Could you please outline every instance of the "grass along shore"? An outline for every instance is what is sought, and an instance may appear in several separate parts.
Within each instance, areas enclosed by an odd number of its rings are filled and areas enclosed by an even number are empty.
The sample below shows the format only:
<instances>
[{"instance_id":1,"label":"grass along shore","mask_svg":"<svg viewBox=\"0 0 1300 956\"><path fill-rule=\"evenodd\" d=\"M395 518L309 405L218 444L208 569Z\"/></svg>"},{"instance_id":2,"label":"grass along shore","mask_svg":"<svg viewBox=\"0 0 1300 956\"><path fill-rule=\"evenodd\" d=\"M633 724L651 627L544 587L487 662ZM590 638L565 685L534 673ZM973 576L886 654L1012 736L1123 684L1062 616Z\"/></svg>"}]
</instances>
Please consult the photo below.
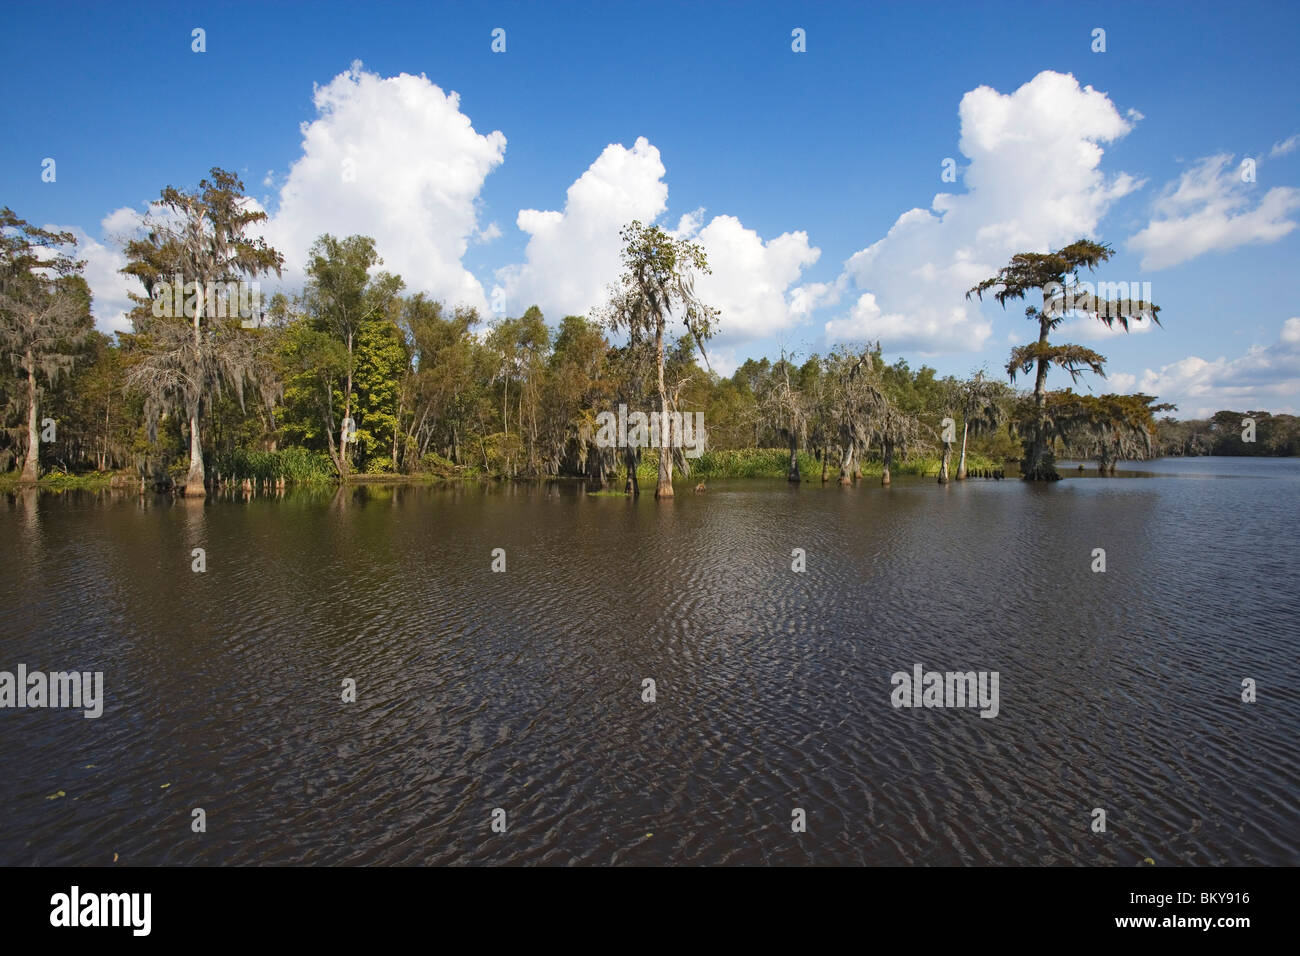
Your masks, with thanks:
<instances>
[{"instance_id":1,"label":"grass along shore","mask_svg":"<svg viewBox=\"0 0 1300 956\"><path fill-rule=\"evenodd\" d=\"M274 486L282 480L287 485L338 485L339 479L327 457L292 448L276 452L239 453L216 463L222 486ZM723 479L787 479L789 451L777 448L708 450L692 461L689 477L674 471L675 481L683 483ZM508 476L486 472L480 466L458 465L437 455L426 455L419 470L412 473L386 472L349 474L349 484L385 484L504 480ZM138 488L140 476L128 471L70 474L54 468L41 476L35 486L43 490L97 490L111 487ZM937 477L942 463L939 456L920 456L896 460L891 470L894 476ZM658 471L657 454L650 448L638 466L638 479L643 489L654 489ZM811 452L799 453L800 474L804 481L821 482L822 464ZM10 493L25 486L16 472L0 474L0 493ZM1000 466L992 459L968 455L967 469L988 471ZM862 478L880 478L884 463L870 460L862 463ZM827 471L828 481L839 480L837 462L832 460ZM627 475L622 467L611 486L621 489ZM957 455L950 462L950 474L956 477ZM184 482L183 471L172 476L178 485ZM600 494L622 495L621 490L608 490ZM573 476L558 476L570 480L583 480Z\"/></svg>"},{"instance_id":2,"label":"grass along shore","mask_svg":"<svg viewBox=\"0 0 1300 956\"><path fill-rule=\"evenodd\" d=\"M57 469L53 469L40 476L35 485L21 482L18 471L0 474L0 493L9 493L25 487L34 487L44 490L62 491L69 490L95 490L107 488L115 484L122 485L125 477L120 473L95 471L81 474L70 474ZM138 484L138 477L130 480Z\"/></svg>"},{"instance_id":3,"label":"grass along shore","mask_svg":"<svg viewBox=\"0 0 1300 956\"><path fill-rule=\"evenodd\" d=\"M787 478L790 452L783 449L708 450L692 462L690 479L698 481L710 478ZM937 477L941 467L941 456L916 456L905 459L895 459L890 474L900 476ZM801 478L806 481L821 481L822 465L812 453L800 452L798 456ZM968 470L980 469L991 470L1000 466L989 458L967 455ZM883 472L883 462L869 460L862 463L861 473L863 477L880 477ZM642 461L637 478L657 478L657 460ZM838 463L833 457L827 470L828 480L837 480L839 476ZM955 453L950 460L950 475L955 476L958 457Z\"/></svg>"}]
</instances>

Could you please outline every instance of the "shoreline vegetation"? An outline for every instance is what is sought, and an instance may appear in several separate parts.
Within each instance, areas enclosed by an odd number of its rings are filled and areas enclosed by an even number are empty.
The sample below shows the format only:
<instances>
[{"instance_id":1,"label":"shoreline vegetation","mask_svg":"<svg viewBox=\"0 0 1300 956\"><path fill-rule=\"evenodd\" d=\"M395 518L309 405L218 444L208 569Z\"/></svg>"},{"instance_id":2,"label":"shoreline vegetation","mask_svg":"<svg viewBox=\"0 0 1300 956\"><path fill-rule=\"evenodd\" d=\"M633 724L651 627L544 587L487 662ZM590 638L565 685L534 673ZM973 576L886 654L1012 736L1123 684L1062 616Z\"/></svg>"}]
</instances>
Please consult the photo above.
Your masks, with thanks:
<instances>
[{"instance_id":1,"label":"shoreline vegetation","mask_svg":"<svg viewBox=\"0 0 1300 956\"><path fill-rule=\"evenodd\" d=\"M534 477L488 474L473 466L459 467L447 462L445 467L416 473L352 474L345 482L336 475L310 475L299 478L253 477L224 480L210 491L214 496L224 493L264 495L295 488L331 488L368 486L427 485L446 483L532 483L553 482L594 483L584 475L561 475ZM788 453L782 448L707 451L698 458L689 476L674 474L674 484L683 487L719 480L784 480L789 478ZM125 470L113 472L99 471L71 474L56 469L43 473L35 483L22 481L17 472L0 474L0 494L12 495L29 489L50 492L115 490L183 496L183 489L174 484L163 486L143 485L139 476ZM984 456L968 456L968 479L1019 479L1017 461L997 462ZM942 472L942 458L926 455L894 464L892 476L933 480ZM832 463L823 480L821 463L812 453L799 453L800 483L838 485L840 474ZM592 497L630 497L625 488L626 472L619 472L603 487L585 492ZM883 477L883 462L867 460L851 479L851 483ZM641 461L637 474L641 484L652 485L658 480L655 461ZM1066 470L1066 476L1088 473L1110 475L1110 471L1078 464ZM1147 460L1205 457L1209 455L1169 454ZM1260 456L1226 455L1217 457L1298 457L1276 455Z\"/></svg>"},{"instance_id":2,"label":"shoreline vegetation","mask_svg":"<svg viewBox=\"0 0 1300 956\"><path fill-rule=\"evenodd\" d=\"M605 305L549 323L535 304L513 318L495 305L493 317L405 292L405 280L387 272L371 237L322 235L309 247L302 291L262 300L257 281L282 271L284 255L253 235L265 214L249 201L238 175L216 168L194 190L165 187L140 232L124 241L125 274L138 281L129 331L110 338L95 331L91 296L73 234L40 229L4 207L0 217L0 489L134 487L200 497L232 488L246 492L294 485L581 478L601 489L667 497L712 478L783 478L791 483L880 481L906 475L949 481L981 476L1058 481L1057 457L1092 461L1107 475L1121 462L1177 454L1300 454L1300 418L1226 410L1201 423L1156 416L1176 409L1152 396L1047 388L1048 371L1104 378L1106 357L1083 346L1051 340L1066 317L1078 314L1127 331L1132 323L1159 323L1159 307L1148 301L1079 296L1079 277L1111 259L1111 248L1082 238L1053 253L1022 253L966 294L1008 305L1026 299L1037 338L1013 349L1003 370L976 369L964 378L883 358L882 342L843 342L818 353L746 360L728 377L713 370L707 347L728 319L698 296L694 279L711 272L703 248L649 223L631 222L620 231L622 274L611 276ZM663 441L626 437L631 419L669 424ZM608 421L618 408L620 435L612 441ZM1018 375L1033 388L1013 388Z\"/></svg>"},{"instance_id":3,"label":"shoreline vegetation","mask_svg":"<svg viewBox=\"0 0 1300 956\"><path fill-rule=\"evenodd\" d=\"M778 448L707 451L692 461L690 475L675 473L674 482L683 485L719 479L764 479L789 480L788 451ZM414 473L351 474L346 481L348 485L387 484L429 484L443 482L560 481L591 482L585 475L517 476L486 472L473 466L457 466L444 460L426 470ZM55 469L43 474L35 483L21 481L17 472L0 474L0 493L10 493L23 488L57 491L69 490L140 489L141 477L129 471L93 471L74 475ZM311 473L290 477L275 467L274 456L269 454L260 468L240 469L238 476L221 482L216 489L265 491L298 486L342 486L345 482L336 475ZM941 459L932 455L900 461L893 466L893 475L935 479L941 470ZM823 464L812 453L799 453L800 480L805 483L822 483ZM968 456L970 477L993 476L994 472L1014 467L1014 463L999 464L983 456ZM626 471L618 471L605 483L611 487L590 494L625 495ZM643 459L637 469L639 482L649 485L657 482L657 462ZM867 460L854 479L880 479L883 471L883 462ZM155 486L145 482L146 490L164 493L182 493L177 484ZM825 483L836 483L840 476L836 463L827 468Z\"/></svg>"}]
</instances>

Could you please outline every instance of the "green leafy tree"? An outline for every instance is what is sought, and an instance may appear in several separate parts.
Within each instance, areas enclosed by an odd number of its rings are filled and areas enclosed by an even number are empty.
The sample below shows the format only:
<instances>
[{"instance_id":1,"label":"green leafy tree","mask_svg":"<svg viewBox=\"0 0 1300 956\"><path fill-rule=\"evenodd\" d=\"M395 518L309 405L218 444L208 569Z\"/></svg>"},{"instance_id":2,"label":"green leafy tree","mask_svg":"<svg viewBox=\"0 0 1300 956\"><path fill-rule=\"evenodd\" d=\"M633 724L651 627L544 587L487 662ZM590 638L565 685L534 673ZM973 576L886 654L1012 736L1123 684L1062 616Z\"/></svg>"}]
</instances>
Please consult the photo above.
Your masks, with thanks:
<instances>
[{"instance_id":1,"label":"green leafy tree","mask_svg":"<svg viewBox=\"0 0 1300 956\"><path fill-rule=\"evenodd\" d=\"M358 459L368 471L396 471L398 467L398 441L401 411L401 384L410 362L406 341L397 325L384 315L363 323L357 332L355 359L356 363L354 382L356 391L355 410L357 428L355 438Z\"/></svg>"},{"instance_id":2,"label":"green leafy tree","mask_svg":"<svg viewBox=\"0 0 1300 956\"><path fill-rule=\"evenodd\" d=\"M341 479L347 481L350 465L349 446L358 428L353 413L356 338L365 322L388 311L403 286L401 278L384 272L370 276L370 270L382 263L371 237L356 235L341 239L325 233L309 249L307 272L310 280L303 296L315 331L325 333L341 343L343 350L343 365L340 382L331 375L322 409L329 442L329 452ZM341 419L335 416L336 406L342 411Z\"/></svg>"},{"instance_id":3,"label":"green leafy tree","mask_svg":"<svg viewBox=\"0 0 1300 956\"><path fill-rule=\"evenodd\" d=\"M428 300L422 293L406 299L402 319L412 354L409 422L407 428L407 444L415 449L416 458L421 461L434 443L438 443L453 463L464 464L462 446L475 418L483 386L478 375L478 347L474 331L480 321L476 309L463 308L449 314L440 303Z\"/></svg>"},{"instance_id":4,"label":"green leafy tree","mask_svg":"<svg viewBox=\"0 0 1300 956\"><path fill-rule=\"evenodd\" d=\"M125 395L125 356L109 337L97 332L90 332L78 354L75 367L64 383L51 394L47 403L49 415L59 423L57 434L57 454L73 468L85 462L101 471L127 464L135 424L141 419L142 407L138 400Z\"/></svg>"},{"instance_id":5,"label":"green leafy tree","mask_svg":"<svg viewBox=\"0 0 1300 956\"><path fill-rule=\"evenodd\" d=\"M75 259L75 238L69 233L54 233L31 225L7 208L0 209L0 350L21 378L9 401L18 403L25 413L26 442L20 481L35 482L39 476L41 425L39 408L45 391L56 383L60 375L70 372L77 352L91 330L89 289L81 273L84 263Z\"/></svg>"},{"instance_id":6,"label":"green leafy tree","mask_svg":"<svg viewBox=\"0 0 1300 956\"><path fill-rule=\"evenodd\" d=\"M589 478L603 487L616 472L616 449L601 447L595 441L596 413L610 409L615 385L609 363L609 343L598 325L584 317L570 315L562 319L548 363L548 388L544 400L542 443L549 473L557 474L565 468Z\"/></svg>"}]
</instances>

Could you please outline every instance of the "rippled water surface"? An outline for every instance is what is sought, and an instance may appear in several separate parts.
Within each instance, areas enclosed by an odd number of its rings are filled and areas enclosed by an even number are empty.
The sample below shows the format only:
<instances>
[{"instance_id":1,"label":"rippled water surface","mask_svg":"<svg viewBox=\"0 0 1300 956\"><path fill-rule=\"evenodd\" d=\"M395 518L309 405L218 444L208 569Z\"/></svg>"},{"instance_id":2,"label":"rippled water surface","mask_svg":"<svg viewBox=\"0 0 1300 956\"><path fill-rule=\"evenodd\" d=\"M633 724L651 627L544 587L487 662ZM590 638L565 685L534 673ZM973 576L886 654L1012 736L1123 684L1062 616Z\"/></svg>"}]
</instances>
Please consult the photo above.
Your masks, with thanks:
<instances>
[{"instance_id":1,"label":"rippled water surface","mask_svg":"<svg viewBox=\"0 0 1300 956\"><path fill-rule=\"evenodd\" d=\"M735 480L669 502L588 496L578 484L360 488L190 502L115 493L1 497L0 670L103 670L107 703L97 721L70 710L0 710L0 864L135 864L400 863L809 863L970 864L1300 863L1300 461L1201 459L1133 465L1145 476L1073 477L1059 483L898 481L891 489ZM1000 713L986 720L974 709L893 709L890 676L920 663L927 669L999 672ZM1258 682L1258 703L1241 702L1243 677ZM206 810L207 833L190 832L193 808ZM807 833L791 833L793 808L807 811ZM1107 832L1091 832L1093 808L1107 810ZM807 573L791 572L793 548L806 550ZM357 703L341 702L343 679L357 681ZM493 548L506 550L506 573L491 572ZM207 572L192 572L192 548L205 549ZM490 831L493 809L506 810L506 833ZM1093 549L1106 549L1106 573L1092 572ZM656 681L657 701L642 702L642 679Z\"/></svg>"}]
</instances>

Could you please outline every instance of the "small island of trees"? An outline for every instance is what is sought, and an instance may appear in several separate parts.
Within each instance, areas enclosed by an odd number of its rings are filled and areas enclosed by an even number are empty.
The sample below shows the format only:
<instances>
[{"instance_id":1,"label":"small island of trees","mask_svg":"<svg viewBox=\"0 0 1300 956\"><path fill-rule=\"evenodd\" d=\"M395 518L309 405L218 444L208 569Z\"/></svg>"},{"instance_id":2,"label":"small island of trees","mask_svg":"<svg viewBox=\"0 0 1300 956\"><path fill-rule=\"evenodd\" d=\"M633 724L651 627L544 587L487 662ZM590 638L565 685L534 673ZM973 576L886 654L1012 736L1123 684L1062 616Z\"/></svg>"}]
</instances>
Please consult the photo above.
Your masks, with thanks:
<instances>
[{"instance_id":1,"label":"small island of trees","mask_svg":"<svg viewBox=\"0 0 1300 956\"><path fill-rule=\"evenodd\" d=\"M38 229L7 208L0 210L0 372L0 478L6 485L117 482L201 497L223 487L281 487L287 482L407 479L576 477L633 494L653 480L657 498L673 495L673 479L761 476L849 484L870 476L887 485L901 473L961 481L974 474L1055 480L1057 454L1091 460L1106 474L1121 461L1166 455L1299 453L1300 419L1224 410L1205 422L1156 417L1175 408L1147 395L1087 394L1046 389L1048 370L1104 376L1105 356L1048 338L1067 315L1081 312L1125 329L1136 319L1159 321L1157 305L1139 300L1108 300L1077 295L1079 274L1111 258L1110 247L1083 239L1055 252L1021 254L967 294L1006 303L1041 294L1025 311L1039 335L1011 352L1004 381L979 368L963 379L883 359L881 343L838 344L824 353L747 361L725 378L711 368L706 345L726 318L697 295L694 278L709 271L705 250L654 225L632 222L623 230L623 273L612 280L608 302L588 316L565 315L553 328L535 305L516 317L485 317L408 291L403 278L383 270L382 254L371 237L321 235L308 251L305 286L296 294L276 293L250 317L233 300L250 282L280 274L285 257L254 234L265 214L253 211L237 175L216 168L194 190L164 188L139 235L126 242L127 273L140 281L129 331L112 338L95 331L91 297L73 235ZM677 449L608 448L594 441L596 416L620 404L661 413L704 412L708 451L693 460ZM1257 442L1242 443L1241 420L1258 422ZM1012 388L1019 375L1034 376L1031 391ZM176 280L186 285L207 293L179 296Z\"/></svg>"}]
</instances>

